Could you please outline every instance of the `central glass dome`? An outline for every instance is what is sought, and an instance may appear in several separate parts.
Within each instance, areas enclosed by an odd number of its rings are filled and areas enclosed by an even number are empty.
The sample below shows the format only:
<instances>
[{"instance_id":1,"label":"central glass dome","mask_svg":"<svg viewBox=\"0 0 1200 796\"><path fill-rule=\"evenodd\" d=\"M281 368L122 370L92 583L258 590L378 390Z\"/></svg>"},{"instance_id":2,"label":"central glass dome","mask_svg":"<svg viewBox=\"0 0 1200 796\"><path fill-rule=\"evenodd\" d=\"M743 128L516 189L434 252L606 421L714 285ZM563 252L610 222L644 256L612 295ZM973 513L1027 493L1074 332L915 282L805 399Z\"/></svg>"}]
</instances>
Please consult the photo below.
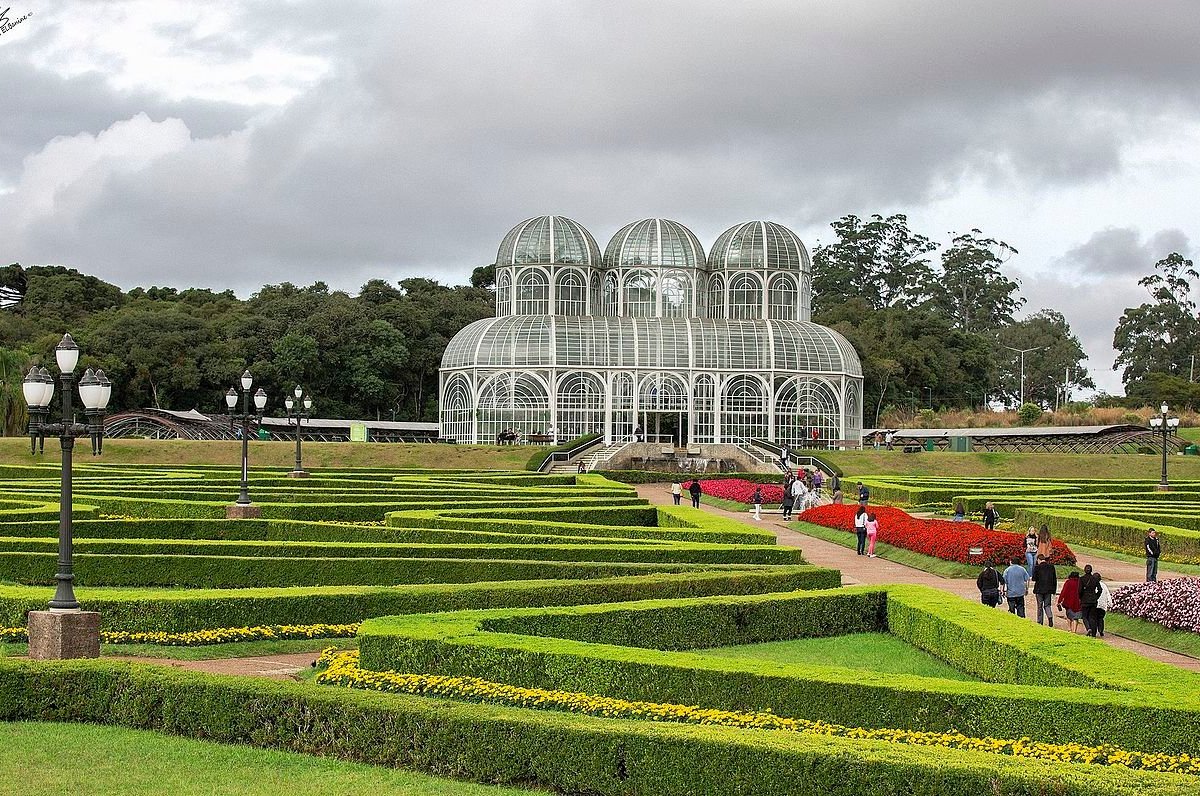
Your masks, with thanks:
<instances>
[{"instance_id":1,"label":"central glass dome","mask_svg":"<svg viewBox=\"0 0 1200 796\"><path fill-rule=\"evenodd\" d=\"M724 231L714 243L710 252L708 263L710 270L752 270L773 269L810 271L809 254L797 235L785 226L774 222L757 220L740 223Z\"/></svg>"},{"instance_id":2,"label":"central glass dome","mask_svg":"<svg viewBox=\"0 0 1200 796\"><path fill-rule=\"evenodd\" d=\"M553 263L579 264L599 267L601 260L599 247L590 233L578 222L563 216L546 215L527 219L511 229L501 242L496 259L496 265L548 264Z\"/></svg>"},{"instance_id":3,"label":"central glass dome","mask_svg":"<svg viewBox=\"0 0 1200 796\"><path fill-rule=\"evenodd\" d=\"M671 268L705 268L706 262L704 250L694 233L678 222L660 218L649 218L629 223L621 228L611 239L604 253L604 266L609 269L641 266Z\"/></svg>"}]
</instances>

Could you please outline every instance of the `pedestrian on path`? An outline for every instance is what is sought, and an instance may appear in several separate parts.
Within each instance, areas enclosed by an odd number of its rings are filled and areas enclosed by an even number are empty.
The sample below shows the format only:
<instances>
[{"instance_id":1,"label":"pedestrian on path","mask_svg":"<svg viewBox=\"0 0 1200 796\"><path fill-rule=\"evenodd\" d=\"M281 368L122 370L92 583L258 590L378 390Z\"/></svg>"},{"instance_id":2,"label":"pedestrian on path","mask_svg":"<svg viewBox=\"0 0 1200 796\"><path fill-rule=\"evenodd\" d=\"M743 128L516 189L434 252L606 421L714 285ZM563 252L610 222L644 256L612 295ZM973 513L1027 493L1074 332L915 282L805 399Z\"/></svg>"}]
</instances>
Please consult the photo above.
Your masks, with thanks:
<instances>
[{"instance_id":1,"label":"pedestrian on path","mask_svg":"<svg viewBox=\"0 0 1200 796\"><path fill-rule=\"evenodd\" d=\"M1033 591L1037 608L1037 618L1038 624L1043 624L1043 617L1047 626L1054 627L1052 603L1057 591L1057 575L1054 565L1050 564L1045 555L1040 555L1034 569L1033 576Z\"/></svg>"},{"instance_id":2,"label":"pedestrian on path","mask_svg":"<svg viewBox=\"0 0 1200 796\"><path fill-rule=\"evenodd\" d=\"M1038 531L1031 525L1025 538L1025 560L1027 572L1031 577L1036 562L1036 558L1038 550Z\"/></svg>"},{"instance_id":3,"label":"pedestrian on path","mask_svg":"<svg viewBox=\"0 0 1200 796\"><path fill-rule=\"evenodd\" d=\"M1096 636L1095 617L1096 607L1101 593L1099 581L1093 573L1091 564L1085 566L1084 573L1081 577L1079 587L1082 612L1082 620L1088 636Z\"/></svg>"},{"instance_id":4,"label":"pedestrian on path","mask_svg":"<svg viewBox=\"0 0 1200 796\"><path fill-rule=\"evenodd\" d=\"M1111 594L1107 586L1103 581L1101 576L1098 572L1094 574L1094 580L1098 589L1097 603L1093 613L1093 628L1096 632L1091 635L1098 635L1102 639L1104 636L1104 622L1107 611L1111 609L1112 601Z\"/></svg>"},{"instance_id":5,"label":"pedestrian on path","mask_svg":"<svg viewBox=\"0 0 1200 796\"><path fill-rule=\"evenodd\" d=\"M1047 525L1043 523L1040 527L1038 533L1037 555L1044 556L1049 561L1053 554L1053 540L1049 529Z\"/></svg>"},{"instance_id":6,"label":"pedestrian on path","mask_svg":"<svg viewBox=\"0 0 1200 796\"><path fill-rule=\"evenodd\" d=\"M986 530L994 530L999 518L998 511L995 509L994 502L987 502L983 511L983 523Z\"/></svg>"},{"instance_id":7,"label":"pedestrian on path","mask_svg":"<svg viewBox=\"0 0 1200 796\"><path fill-rule=\"evenodd\" d=\"M762 518L761 513L763 498L761 486L756 486L755 490L752 497L753 509L753 516L756 521L761 521Z\"/></svg>"},{"instance_id":8,"label":"pedestrian on path","mask_svg":"<svg viewBox=\"0 0 1200 796\"><path fill-rule=\"evenodd\" d=\"M977 586L980 592L980 599L982 604L993 608L998 606L1000 597L1000 576L993 566L992 562L988 561L984 569L977 578Z\"/></svg>"},{"instance_id":9,"label":"pedestrian on path","mask_svg":"<svg viewBox=\"0 0 1200 796\"><path fill-rule=\"evenodd\" d=\"M840 478L839 476L835 475L831 484L832 498L832 503L839 505L843 504L844 498Z\"/></svg>"},{"instance_id":10,"label":"pedestrian on path","mask_svg":"<svg viewBox=\"0 0 1200 796\"><path fill-rule=\"evenodd\" d=\"M795 502L790 485L784 489L781 505L781 510L784 521L790 521L791 519Z\"/></svg>"},{"instance_id":11,"label":"pedestrian on path","mask_svg":"<svg viewBox=\"0 0 1200 796\"><path fill-rule=\"evenodd\" d=\"M867 530L866 528L868 513L865 505L860 505L855 516L855 531L857 538L857 550L856 554L860 556L865 555L865 547L867 536Z\"/></svg>"},{"instance_id":12,"label":"pedestrian on path","mask_svg":"<svg viewBox=\"0 0 1200 796\"><path fill-rule=\"evenodd\" d=\"M1058 608L1063 611L1068 622L1068 627L1071 633L1078 633L1079 625L1083 614L1079 591L1080 583L1080 577L1078 572L1073 571L1068 576L1063 585L1057 601Z\"/></svg>"},{"instance_id":13,"label":"pedestrian on path","mask_svg":"<svg viewBox=\"0 0 1200 796\"><path fill-rule=\"evenodd\" d=\"M857 484L858 502L861 507L865 507L869 503L870 494L869 490L860 480Z\"/></svg>"},{"instance_id":14,"label":"pedestrian on path","mask_svg":"<svg viewBox=\"0 0 1200 796\"><path fill-rule=\"evenodd\" d=\"M958 501L955 505L954 510L953 521L957 522L961 522L965 520L966 510L962 501Z\"/></svg>"},{"instance_id":15,"label":"pedestrian on path","mask_svg":"<svg viewBox=\"0 0 1200 796\"><path fill-rule=\"evenodd\" d=\"M867 520L865 525L868 544L867 556L871 558L876 557L874 551L879 528L879 523L874 512L867 513Z\"/></svg>"},{"instance_id":16,"label":"pedestrian on path","mask_svg":"<svg viewBox=\"0 0 1200 796\"><path fill-rule=\"evenodd\" d=\"M680 505L682 493L682 485L679 479L675 479L671 486L671 492L674 506Z\"/></svg>"},{"instance_id":17,"label":"pedestrian on path","mask_svg":"<svg viewBox=\"0 0 1200 796\"><path fill-rule=\"evenodd\" d=\"M1146 582L1155 582L1157 578L1159 560L1161 553L1161 547L1156 530L1154 528L1150 528L1144 541L1146 556Z\"/></svg>"},{"instance_id":18,"label":"pedestrian on path","mask_svg":"<svg viewBox=\"0 0 1200 796\"><path fill-rule=\"evenodd\" d=\"M693 479L692 484L688 487L692 502L692 507L698 509L700 506L700 498L703 493L702 487L697 479Z\"/></svg>"},{"instance_id":19,"label":"pedestrian on path","mask_svg":"<svg viewBox=\"0 0 1200 796\"><path fill-rule=\"evenodd\" d=\"M1005 584L1006 596L1009 612L1023 618L1026 616L1025 605L1025 599L1029 582L1029 575L1023 566L1020 558L1014 558L1011 564L1003 573Z\"/></svg>"}]
</instances>

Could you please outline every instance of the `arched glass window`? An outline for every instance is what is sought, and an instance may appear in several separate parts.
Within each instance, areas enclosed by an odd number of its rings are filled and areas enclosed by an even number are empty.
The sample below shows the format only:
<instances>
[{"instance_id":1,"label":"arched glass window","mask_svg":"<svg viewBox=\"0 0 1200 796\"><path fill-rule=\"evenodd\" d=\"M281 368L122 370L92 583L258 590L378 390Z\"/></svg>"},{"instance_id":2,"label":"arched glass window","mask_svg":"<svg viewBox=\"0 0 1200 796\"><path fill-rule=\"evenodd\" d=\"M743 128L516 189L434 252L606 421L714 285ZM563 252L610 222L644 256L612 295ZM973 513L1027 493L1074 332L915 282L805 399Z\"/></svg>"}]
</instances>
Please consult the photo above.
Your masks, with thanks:
<instances>
[{"instance_id":1,"label":"arched glass window","mask_svg":"<svg viewBox=\"0 0 1200 796\"><path fill-rule=\"evenodd\" d=\"M724 283L721 277L717 276L712 276L708 282L707 297L708 313L711 318L719 319L725 317L725 306Z\"/></svg>"},{"instance_id":2,"label":"arched glass window","mask_svg":"<svg viewBox=\"0 0 1200 796\"><path fill-rule=\"evenodd\" d=\"M729 319L762 319L762 284L756 275L745 273L741 273L731 277L729 289L728 315Z\"/></svg>"},{"instance_id":3,"label":"arched glass window","mask_svg":"<svg viewBox=\"0 0 1200 796\"><path fill-rule=\"evenodd\" d=\"M441 420L445 435L453 438L460 443L473 443L478 441L474 439L472 427L473 405L469 380L464 375L455 375L447 382L441 402Z\"/></svg>"},{"instance_id":4,"label":"arched glass window","mask_svg":"<svg viewBox=\"0 0 1200 796\"><path fill-rule=\"evenodd\" d=\"M767 398L763 383L757 378L747 375L739 375L728 380L723 391L721 414L721 441L732 441L736 439L766 439L768 434L768 415Z\"/></svg>"},{"instance_id":5,"label":"arched glass window","mask_svg":"<svg viewBox=\"0 0 1200 796\"><path fill-rule=\"evenodd\" d=\"M570 439L592 433L603 433L604 409L604 393L603 386L597 376L589 373L575 372L560 377L556 397L557 423L557 432L559 440Z\"/></svg>"},{"instance_id":6,"label":"arched glass window","mask_svg":"<svg viewBox=\"0 0 1200 796\"><path fill-rule=\"evenodd\" d=\"M523 437L545 433L550 424L548 392L543 381L531 373L507 372L492 376L480 386L477 412L479 442L496 442L501 432L508 430L518 431Z\"/></svg>"},{"instance_id":7,"label":"arched glass window","mask_svg":"<svg viewBox=\"0 0 1200 796\"><path fill-rule=\"evenodd\" d=\"M588 311L588 315L598 315L602 314L603 301L602 296L600 275L593 273L591 277L589 298L590 304Z\"/></svg>"},{"instance_id":8,"label":"arched glass window","mask_svg":"<svg viewBox=\"0 0 1200 796\"><path fill-rule=\"evenodd\" d=\"M516 314L523 315L544 315L549 314L549 294L548 279L545 273L539 269L528 269L518 276L516 286Z\"/></svg>"},{"instance_id":9,"label":"arched glass window","mask_svg":"<svg viewBox=\"0 0 1200 796\"><path fill-rule=\"evenodd\" d=\"M691 276L682 272L674 271L666 274L662 280L662 317L686 317L691 315L693 290Z\"/></svg>"},{"instance_id":10,"label":"arched glass window","mask_svg":"<svg viewBox=\"0 0 1200 796\"><path fill-rule=\"evenodd\" d=\"M642 270L636 270L626 274L624 282L624 315L632 317L653 317L655 313L655 281L652 273Z\"/></svg>"},{"instance_id":11,"label":"arched glass window","mask_svg":"<svg viewBox=\"0 0 1200 796\"><path fill-rule=\"evenodd\" d=\"M862 383L857 380L850 380L846 387L845 416L846 434L845 439L857 441L861 439L862 433L862 402L861 397Z\"/></svg>"},{"instance_id":12,"label":"arched glass window","mask_svg":"<svg viewBox=\"0 0 1200 796\"><path fill-rule=\"evenodd\" d=\"M583 275L575 270L564 270L558 275L556 283L556 305L555 314L569 316L581 316L586 314L587 307L586 298L586 285Z\"/></svg>"},{"instance_id":13,"label":"arched glass window","mask_svg":"<svg viewBox=\"0 0 1200 796\"><path fill-rule=\"evenodd\" d=\"M832 386L824 380L805 377L800 377L779 381L776 386L775 407L775 441L793 447L827 447L841 437L841 416L837 396Z\"/></svg>"},{"instance_id":14,"label":"arched glass window","mask_svg":"<svg viewBox=\"0 0 1200 796\"><path fill-rule=\"evenodd\" d=\"M629 372L622 372L614 375L612 379L611 393L612 409L612 434L614 439L630 438L635 428L633 378Z\"/></svg>"},{"instance_id":15,"label":"arched glass window","mask_svg":"<svg viewBox=\"0 0 1200 796\"><path fill-rule=\"evenodd\" d=\"M770 283L769 298L769 317L773 319L790 320L797 320L797 287L795 279L791 276L782 274L773 277Z\"/></svg>"},{"instance_id":16,"label":"arched glass window","mask_svg":"<svg viewBox=\"0 0 1200 796\"><path fill-rule=\"evenodd\" d=\"M693 420L691 426L691 439L697 443L710 443L714 441L715 398L716 394L715 381L711 375L701 373L695 380L693 403Z\"/></svg>"},{"instance_id":17,"label":"arched glass window","mask_svg":"<svg viewBox=\"0 0 1200 796\"><path fill-rule=\"evenodd\" d=\"M510 275L508 269L503 269L501 272L497 282L497 316L506 316L512 314L512 284Z\"/></svg>"},{"instance_id":18,"label":"arched glass window","mask_svg":"<svg viewBox=\"0 0 1200 796\"><path fill-rule=\"evenodd\" d=\"M618 315L619 308L618 304L619 292L619 286L617 277L614 273L610 273L605 276L604 282L603 305L603 315L613 317Z\"/></svg>"}]
</instances>

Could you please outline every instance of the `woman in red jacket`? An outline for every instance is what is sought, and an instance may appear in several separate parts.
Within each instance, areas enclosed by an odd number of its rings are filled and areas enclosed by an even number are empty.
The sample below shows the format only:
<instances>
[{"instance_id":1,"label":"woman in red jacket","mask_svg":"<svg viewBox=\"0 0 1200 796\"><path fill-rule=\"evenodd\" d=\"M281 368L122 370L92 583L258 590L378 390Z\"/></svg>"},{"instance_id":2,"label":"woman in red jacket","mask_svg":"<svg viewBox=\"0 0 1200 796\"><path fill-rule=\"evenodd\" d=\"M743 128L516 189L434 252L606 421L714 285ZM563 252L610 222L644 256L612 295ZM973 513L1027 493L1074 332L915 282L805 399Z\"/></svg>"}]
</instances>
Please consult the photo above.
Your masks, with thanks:
<instances>
[{"instance_id":1,"label":"woman in red jacket","mask_svg":"<svg viewBox=\"0 0 1200 796\"><path fill-rule=\"evenodd\" d=\"M1080 578L1078 572L1071 572L1063 584L1057 600L1057 605L1060 610L1065 610L1070 632L1077 633L1080 620L1082 616L1082 606L1080 598Z\"/></svg>"}]
</instances>

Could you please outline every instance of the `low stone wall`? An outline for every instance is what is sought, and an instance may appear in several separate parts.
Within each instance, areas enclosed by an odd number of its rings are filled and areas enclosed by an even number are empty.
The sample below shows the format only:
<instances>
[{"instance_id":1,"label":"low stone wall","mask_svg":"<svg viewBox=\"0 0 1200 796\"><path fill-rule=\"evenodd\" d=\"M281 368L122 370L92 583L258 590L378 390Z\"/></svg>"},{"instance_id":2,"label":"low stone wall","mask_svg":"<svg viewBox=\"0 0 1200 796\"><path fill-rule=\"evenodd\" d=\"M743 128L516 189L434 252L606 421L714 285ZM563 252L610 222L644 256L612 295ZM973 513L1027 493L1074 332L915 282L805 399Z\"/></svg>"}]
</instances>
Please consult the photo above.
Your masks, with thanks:
<instances>
[{"instance_id":1,"label":"low stone wall","mask_svg":"<svg viewBox=\"0 0 1200 796\"><path fill-rule=\"evenodd\" d=\"M746 472L759 473L776 473L779 469L773 465L762 463L750 457L735 444L704 444L687 448L674 448L668 444L643 442L630 444L622 450L606 465L606 469L630 469L690 473Z\"/></svg>"}]
</instances>

